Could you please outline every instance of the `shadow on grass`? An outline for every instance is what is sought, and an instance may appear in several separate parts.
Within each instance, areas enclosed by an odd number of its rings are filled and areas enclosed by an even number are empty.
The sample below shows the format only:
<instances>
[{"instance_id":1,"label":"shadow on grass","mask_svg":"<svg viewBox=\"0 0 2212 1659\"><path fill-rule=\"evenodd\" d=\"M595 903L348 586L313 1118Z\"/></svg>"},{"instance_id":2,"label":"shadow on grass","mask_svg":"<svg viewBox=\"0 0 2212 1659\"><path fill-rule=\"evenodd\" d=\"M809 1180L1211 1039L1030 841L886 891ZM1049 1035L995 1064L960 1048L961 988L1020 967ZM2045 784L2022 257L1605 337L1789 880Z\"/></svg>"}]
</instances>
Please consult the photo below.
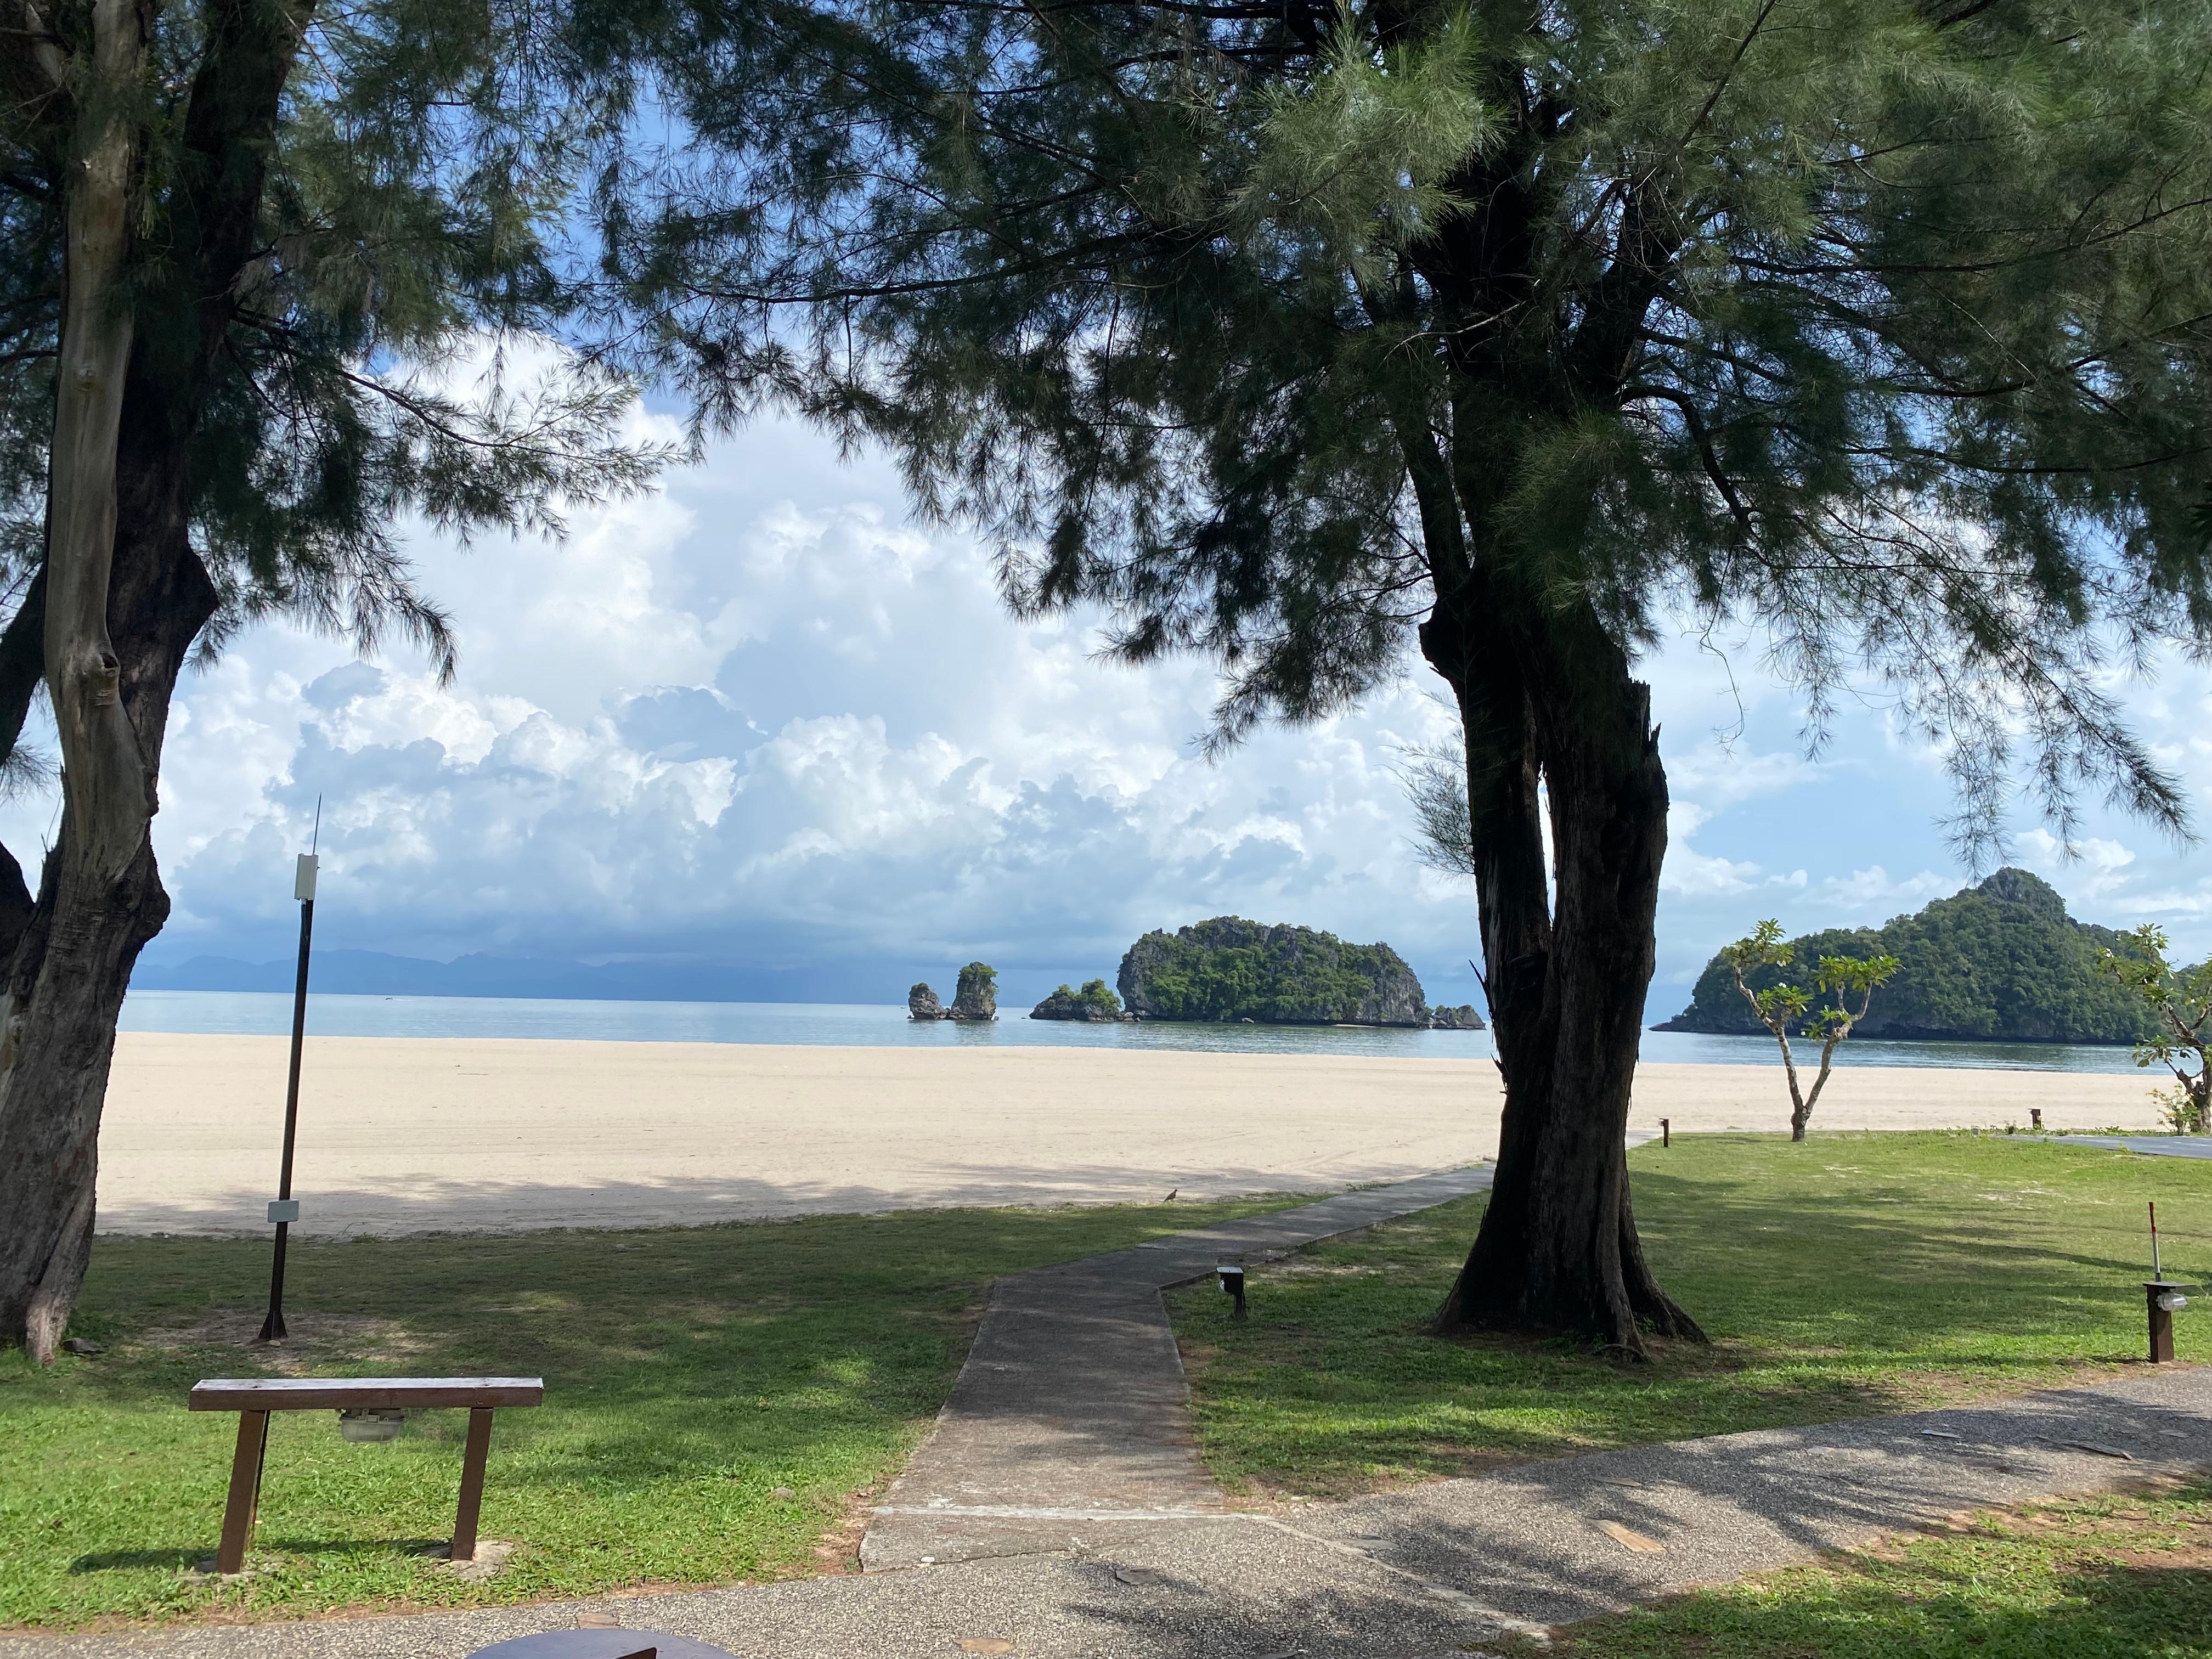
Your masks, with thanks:
<instances>
[{"instance_id":1,"label":"shadow on grass","mask_svg":"<svg viewBox=\"0 0 2212 1659\"><path fill-rule=\"evenodd\" d=\"M1912 1655L1973 1655L1978 1659L2172 1659L2212 1650L2212 1569L2185 1565L2091 1565L2058 1577L2047 1595L2008 1595L1981 1572L1885 1563L1820 1590L1756 1598L1701 1594L1565 1632L1551 1651L1595 1659L1901 1659Z\"/></svg>"},{"instance_id":2,"label":"shadow on grass","mask_svg":"<svg viewBox=\"0 0 2212 1659\"><path fill-rule=\"evenodd\" d=\"M269 1537L257 1534L252 1541L253 1548L295 1555L346 1559L426 1554L447 1548L451 1540L415 1537L345 1540ZM204 1570L211 1563L210 1547L185 1549L167 1548L90 1553L71 1560L67 1570L73 1575L132 1569Z\"/></svg>"},{"instance_id":3,"label":"shadow on grass","mask_svg":"<svg viewBox=\"0 0 2212 1659\"><path fill-rule=\"evenodd\" d=\"M179 1571L193 1568L210 1556L207 1548L183 1549L164 1548L101 1552L81 1555L70 1561L67 1570L72 1576L108 1571L151 1568Z\"/></svg>"},{"instance_id":4,"label":"shadow on grass","mask_svg":"<svg viewBox=\"0 0 2212 1659\"><path fill-rule=\"evenodd\" d=\"M1623 1370L1597 1360L1586 1340L1477 1335L1441 1342L1426 1330L1479 1224L1481 1200L1470 1200L1313 1251L1291 1271L1255 1274L1249 1323L1234 1327L1206 1297L1177 1297L1174 1314L1191 1364L1207 1460L1218 1474L1328 1496L1412 1475L1459 1473L1586 1447L1870 1415L2056 1385L2087 1367L2130 1364L2139 1358L2142 1318L2136 1221L2146 1194L2175 1213L2178 1231L2212 1232L2212 1167L2138 1158L2120 1164L1960 1137L1916 1135L1784 1143L1769 1138L1704 1137L1635 1153L1632 1168L1640 1231L1662 1284L1717 1339L1712 1349L1656 1344L1652 1364Z\"/></svg>"}]
</instances>

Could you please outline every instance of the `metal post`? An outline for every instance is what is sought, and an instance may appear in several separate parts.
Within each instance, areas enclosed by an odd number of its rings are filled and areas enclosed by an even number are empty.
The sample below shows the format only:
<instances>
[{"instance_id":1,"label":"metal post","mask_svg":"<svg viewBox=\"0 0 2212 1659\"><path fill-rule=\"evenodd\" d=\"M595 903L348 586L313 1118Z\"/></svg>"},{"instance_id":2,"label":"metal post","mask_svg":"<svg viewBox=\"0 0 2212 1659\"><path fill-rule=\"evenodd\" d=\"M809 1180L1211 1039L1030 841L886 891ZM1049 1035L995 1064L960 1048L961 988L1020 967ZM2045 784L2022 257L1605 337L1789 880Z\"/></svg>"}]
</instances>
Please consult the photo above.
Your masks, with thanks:
<instances>
[{"instance_id":1,"label":"metal post","mask_svg":"<svg viewBox=\"0 0 2212 1659\"><path fill-rule=\"evenodd\" d=\"M291 1200L317 864L315 854L300 855L295 878L295 895L301 904L301 926L278 1199L282 1210L272 1205L276 1226L268 1312L257 1340L264 1342L284 1339L288 1334L283 1311L284 1278L290 1214L297 1213Z\"/></svg>"}]
</instances>

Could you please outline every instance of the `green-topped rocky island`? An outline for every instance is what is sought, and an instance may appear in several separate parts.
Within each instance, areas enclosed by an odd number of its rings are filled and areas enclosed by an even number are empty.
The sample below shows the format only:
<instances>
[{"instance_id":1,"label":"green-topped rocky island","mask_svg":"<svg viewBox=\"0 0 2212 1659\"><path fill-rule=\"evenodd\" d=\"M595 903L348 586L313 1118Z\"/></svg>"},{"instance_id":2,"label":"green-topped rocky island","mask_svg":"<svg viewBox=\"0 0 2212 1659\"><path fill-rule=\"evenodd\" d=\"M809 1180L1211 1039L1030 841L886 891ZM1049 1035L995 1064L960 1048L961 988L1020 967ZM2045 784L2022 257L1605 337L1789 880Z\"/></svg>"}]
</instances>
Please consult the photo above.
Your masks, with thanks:
<instances>
[{"instance_id":1,"label":"green-topped rocky island","mask_svg":"<svg viewBox=\"0 0 2212 1659\"><path fill-rule=\"evenodd\" d=\"M1224 916L1142 936L1125 953L1117 973L1118 999L1101 978L1086 982L1079 993L1063 985L1031 1011L1033 1019L1367 1026L1480 1030L1485 1023L1471 1005L1431 1009L1414 971L1389 944L1354 945L1320 930Z\"/></svg>"},{"instance_id":2,"label":"green-topped rocky island","mask_svg":"<svg viewBox=\"0 0 2212 1659\"><path fill-rule=\"evenodd\" d=\"M2101 950L2131 955L2135 944L2119 931L2073 920L2056 890L2028 872L2008 866L1973 886L1874 929L1827 929L1791 940L1792 966L1753 969L1745 978L1754 993L1807 973L1824 957L1896 956L1903 965L1855 1029L1857 1036L1888 1039L2124 1044L2142 1040L2149 1024L2142 1001L2096 965ZM1676 1032L1763 1035L1720 955L1705 968L1684 1012L1653 1029Z\"/></svg>"}]
</instances>

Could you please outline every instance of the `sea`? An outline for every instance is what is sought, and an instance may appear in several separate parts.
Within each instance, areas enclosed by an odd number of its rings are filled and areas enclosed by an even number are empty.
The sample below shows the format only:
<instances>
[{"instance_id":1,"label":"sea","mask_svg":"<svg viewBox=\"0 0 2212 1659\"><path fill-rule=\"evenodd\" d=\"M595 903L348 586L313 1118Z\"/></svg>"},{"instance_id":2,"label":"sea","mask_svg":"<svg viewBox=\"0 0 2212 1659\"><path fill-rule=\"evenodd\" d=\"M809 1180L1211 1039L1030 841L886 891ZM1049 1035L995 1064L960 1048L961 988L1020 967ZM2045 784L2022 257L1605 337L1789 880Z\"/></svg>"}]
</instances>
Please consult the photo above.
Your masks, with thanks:
<instances>
[{"instance_id":1,"label":"sea","mask_svg":"<svg viewBox=\"0 0 2212 1659\"><path fill-rule=\"evenodd\" d=\"M902 1005L745 1003L389 996L310 994L306 1027L311 1035L332 1036L541 1039L933 1048L1073 1047L1243 1053L1467 1059L1494 1055L1490 1033L1338 1026L1203 1025L1155 1023L1097 1024L1033 1020L1016 1008L988 1025L912 1022ZM1851 1039L1838 1049L1837 1064L2110 1073L2136 1071L2130 1050L2123 1047L1992 1042L1901 1042ZM290 1030L292 998L281 993L133 990L124 1002L120 1029L139 1032L283 1035ZM1771 1038L1645 1031L1640 1054L1647 1061L1774 1065L1779 1058Z\"/></svg>"}]
</instances>

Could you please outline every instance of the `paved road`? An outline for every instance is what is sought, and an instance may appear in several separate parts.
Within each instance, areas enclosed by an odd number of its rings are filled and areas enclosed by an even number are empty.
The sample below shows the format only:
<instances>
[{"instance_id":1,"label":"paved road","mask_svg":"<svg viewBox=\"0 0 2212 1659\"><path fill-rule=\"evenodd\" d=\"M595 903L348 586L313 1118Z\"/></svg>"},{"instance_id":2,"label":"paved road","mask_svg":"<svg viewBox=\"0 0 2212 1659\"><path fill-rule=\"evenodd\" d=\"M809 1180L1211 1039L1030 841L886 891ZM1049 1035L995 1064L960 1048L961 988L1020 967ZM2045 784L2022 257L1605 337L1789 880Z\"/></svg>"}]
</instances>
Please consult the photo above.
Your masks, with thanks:
<instances>
[{"instance_id":1,"label":"paved road","mask_svg":"<svg viewBox=\"0 0 2212 1659\"><path fill-rule=\"evenodd\" d=\"M2084 1135L2027 1137L2054 1144L2082 1146L2111 1150L2123 1149L2142 1154L2192 1158L2212 1158L2212 1136L2159 1135L2116 1137Z\"/></svg>"},{"instance_id":2,"label":"paved road","mask_svg":"<svg viewBox=\"0 0 2212 1659\"><path fill-rule=\"evenodd\" d=\"M2174 1369L1996 1406L1736 1435L1557 1461L1353 1502L1161 1528L1115 1543L788 1583L416 1616L64 1637L0 1637L0 1659L459 1659L498 1639L612 1615L629 1629L673 1631L756 1659L960 1659L960 1638L1007 1639L1020 1659L1258 1659L1296 1651L1301 1659L1455 1659L1507 1629L1583 1618L1653 1596L1761 1571L1981 1504L2109 1489L2201 1466L2212 1457L2212 1370Z\"/></svg>"}]
</instances>

